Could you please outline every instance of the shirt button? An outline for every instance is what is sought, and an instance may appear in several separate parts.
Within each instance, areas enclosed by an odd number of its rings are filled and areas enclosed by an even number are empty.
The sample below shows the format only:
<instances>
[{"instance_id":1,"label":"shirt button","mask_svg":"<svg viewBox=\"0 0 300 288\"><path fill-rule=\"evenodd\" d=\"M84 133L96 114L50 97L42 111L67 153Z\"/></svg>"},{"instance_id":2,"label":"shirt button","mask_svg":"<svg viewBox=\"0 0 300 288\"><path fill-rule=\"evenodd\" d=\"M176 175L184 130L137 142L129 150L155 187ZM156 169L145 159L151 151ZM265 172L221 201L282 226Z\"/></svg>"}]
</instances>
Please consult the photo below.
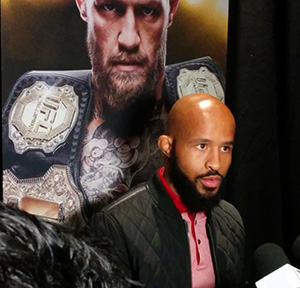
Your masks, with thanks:
<instances>
[{"instance_id":1,"label":"shirt button","mask_svg":"<svg viewBox=\"0 0 300 288\"><path fill-rule=\"evenodd\" d=\"M199 240L198 238L198 244L202 243L201 242L200 238Z\"/></svg>"}]
</instances>

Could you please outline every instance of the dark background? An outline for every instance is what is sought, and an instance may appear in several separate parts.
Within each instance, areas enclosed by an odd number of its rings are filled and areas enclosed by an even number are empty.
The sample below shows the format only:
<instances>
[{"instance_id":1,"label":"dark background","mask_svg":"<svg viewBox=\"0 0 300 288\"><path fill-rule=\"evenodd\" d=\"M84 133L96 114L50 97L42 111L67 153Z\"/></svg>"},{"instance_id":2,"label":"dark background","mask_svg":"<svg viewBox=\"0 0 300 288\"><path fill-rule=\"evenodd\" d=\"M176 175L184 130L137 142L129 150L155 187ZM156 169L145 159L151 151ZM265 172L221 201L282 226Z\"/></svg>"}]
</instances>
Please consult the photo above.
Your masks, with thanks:
<instances>
[{"instance_id":1,"label":"dark background","mask_svg":"<svg viewBox=\"0 0 300 288\"><path fill-rule=\"evenodd\" d=\"M246 253L247 273L253 277L255 270L253 262L253 251L260 245L266 242L274 242L282 246L292 263L299 266L290 250L295 239L300 233L300 92L300 0L275 1L269 0L253 0L251 1L230 1L226 103L236 116L237 126L233 162L228 175L225 192L226 198L238 208L244 221L247 237Z\"/></svg>"},{"instance_id":2,"label":"dark background","mask_svg":"<svg viewBox=\"0 0 300 288\"><path fill-rule=\"evenodd\" d=\"M174 63L198 57L209 55L220 65L227 77L226 102L236 117L237 129L233 159L224 188L224 197L238 208L243 218L246 230L246 274L248 279L258 279L253 259L253 251L264 242L274 242L281 245L293 264L297 263L291 252L292 243L300 233L300 91L300 0L265 0L237 1L229 0L229 24L227 49L223 36L219 37L214 23L218 23L220 16L203 10L201 16L196 16L188 9L179 9L169 33L168 57L167 63ZM55 4L46 7L30 4L30 1L15 1L9 1L10 9L3 6L1 10L2 32L2 101L4 101L17 77L28 70L75 69L90 68L84 41L85 35L85 24L80 18L76 7L73 1L62 1L58 8ZM205 30L207 23L211 23L210 29Z\"/></svg>"}]
</instances>

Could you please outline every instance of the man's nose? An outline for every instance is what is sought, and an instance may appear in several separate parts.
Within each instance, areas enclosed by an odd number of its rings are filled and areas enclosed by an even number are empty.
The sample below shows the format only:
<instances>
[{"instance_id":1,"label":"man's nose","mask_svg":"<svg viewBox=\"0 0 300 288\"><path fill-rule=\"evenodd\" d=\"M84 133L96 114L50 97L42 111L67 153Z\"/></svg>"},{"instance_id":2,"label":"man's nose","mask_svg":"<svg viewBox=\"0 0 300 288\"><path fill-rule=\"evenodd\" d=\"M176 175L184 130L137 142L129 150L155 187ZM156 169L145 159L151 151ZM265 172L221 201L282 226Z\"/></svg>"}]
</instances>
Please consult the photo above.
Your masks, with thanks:
<instances>
[{"instance_id":1,"label":"man's nose","mask_svg":"<svg viewBox=\"0 0 300 288\"><path fill-rule=\"evenodd\" d=\"M206 168L209 170L219 171L219 170L221 167L220 151L217 149L212 149L208 155L206 162Z\"/></svg>"},{"instance_id":2,"label":"man's nose","mask_svg":"<svg viewBox=\"0 0 300 288\"><path fill-rule=\"evenodd\" d=\"M140 37L139 32L137 28L137 25L135 17L134 12L133 10L127 10L124 16L121 31L118 37L118 44L127 50L131 50L137 47L140 43Z\"/></svg>"}]
</instances>

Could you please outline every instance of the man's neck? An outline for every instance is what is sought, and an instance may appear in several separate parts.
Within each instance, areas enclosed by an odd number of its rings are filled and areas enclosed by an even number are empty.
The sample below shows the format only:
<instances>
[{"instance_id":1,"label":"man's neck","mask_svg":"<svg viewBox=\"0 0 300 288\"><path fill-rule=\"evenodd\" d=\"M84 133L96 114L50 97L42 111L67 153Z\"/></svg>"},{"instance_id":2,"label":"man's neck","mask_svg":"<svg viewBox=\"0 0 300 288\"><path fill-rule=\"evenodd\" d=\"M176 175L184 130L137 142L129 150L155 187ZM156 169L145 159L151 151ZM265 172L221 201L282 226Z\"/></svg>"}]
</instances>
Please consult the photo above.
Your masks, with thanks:
<instances>
[{"instance_id":1,"label":"man's neck","mask_svg":"<svg viewBox=\"0 0 300 288\"><path fill-rule=\"evenodd\" d=\"M158 175L163 186L168 194L171 198L178 211L181 213L186 212L189 214L188 211L188 207L182 202L180 196L174 191L176 191L174 186L170 181L166 181L169 179L163 175L166 175L164 166L163 168L162 168L158 171Z\"/></svg>"},{"instance_id":2,"label":"man's neck","mask_svg":"<svg viewBox=\"0 0 300 288\"><path fill-rule=\"evenodd\" d=\"M179 194L177 193L176 189L171 180L169 176L168 169L168 165L169 164L165 163L165 166L163 170L161 170L161 173L167 185L168 185L175 195L176 195L180 198Z\"/></svg>"},{"instance_id":3,"label":"man's neck","mask_svg":"<svg viewBox=\"0 0 300 288\"><path fill-rule=\"evenodd\" d=\"M94 86L93 91L93 119L102 119L103 109L103 98L99 90Z\"/></svg>"}]
</instances>

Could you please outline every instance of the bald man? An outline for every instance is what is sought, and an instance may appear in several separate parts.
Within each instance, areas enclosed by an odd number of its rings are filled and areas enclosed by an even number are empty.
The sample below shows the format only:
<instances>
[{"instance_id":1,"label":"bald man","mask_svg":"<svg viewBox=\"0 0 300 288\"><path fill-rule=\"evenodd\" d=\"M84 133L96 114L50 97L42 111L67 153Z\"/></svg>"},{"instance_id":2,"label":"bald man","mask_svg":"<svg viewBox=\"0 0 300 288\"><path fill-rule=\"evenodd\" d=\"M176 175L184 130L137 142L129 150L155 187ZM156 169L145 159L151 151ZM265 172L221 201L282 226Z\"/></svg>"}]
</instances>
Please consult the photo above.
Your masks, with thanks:
<instances>
[{"instance_id":1,"label":"bald man","mask_svg":"<svg viewBox=\"0 0 300 288\"><path fill-rule=\"evenodd\" d=\"M165 157L165 164L149 181L136 187L123 197L93 216L90 222L90 226L95 235L109 237L118 249L121 261L130 278L141 282L146 287L168 288L175 287L181 288L190 287L239 287L243 263L244 230L242 220L238 211L229 203L220 199L219 188L230 166L234 141L235 127L235 120L229 109L220 101L214 97L207 94L200 93L185 96L176 102L169 114L165 134L160 136L158 140L158 145Z\"/></svg>"}]
</instances>

